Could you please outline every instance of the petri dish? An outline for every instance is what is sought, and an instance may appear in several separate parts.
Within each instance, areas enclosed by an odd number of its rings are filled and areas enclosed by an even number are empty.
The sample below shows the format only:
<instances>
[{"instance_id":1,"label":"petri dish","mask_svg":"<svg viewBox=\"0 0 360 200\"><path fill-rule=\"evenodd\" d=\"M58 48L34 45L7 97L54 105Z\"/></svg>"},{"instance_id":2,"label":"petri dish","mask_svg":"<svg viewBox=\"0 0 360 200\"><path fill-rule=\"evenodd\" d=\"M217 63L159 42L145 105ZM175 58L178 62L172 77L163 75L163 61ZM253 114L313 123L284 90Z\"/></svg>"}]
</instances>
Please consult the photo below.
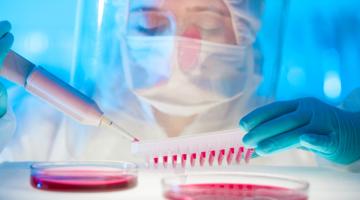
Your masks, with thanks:
<instances>
[{"instance_id":1,"label":"petri dish","mask_svg":"<svg viewBox=\"0 0 360 200\"><path fill-rule=\"evenodd\" d=\"M259 174L239 173L203 173L201 174L190 174L166 177L162 179L163 194L166 199L171 200L252 200L307 200L309 184L307 182L289 178L272 176Z\"/></svg>"},{"instance_id":2,"label":"petri dish","mask_svg":"<svg viewBox=\"0 0 360 200\"><path fill-rule=\"evenodd\" d=\"M42 190L68 192L97 192L112 191L125 190L133 188L137 185L137 167L135 163L121 162L47 162L43 163L35 163L31 165L31 175L30 182L33 187Z\"/></svg>"}]
</instances>

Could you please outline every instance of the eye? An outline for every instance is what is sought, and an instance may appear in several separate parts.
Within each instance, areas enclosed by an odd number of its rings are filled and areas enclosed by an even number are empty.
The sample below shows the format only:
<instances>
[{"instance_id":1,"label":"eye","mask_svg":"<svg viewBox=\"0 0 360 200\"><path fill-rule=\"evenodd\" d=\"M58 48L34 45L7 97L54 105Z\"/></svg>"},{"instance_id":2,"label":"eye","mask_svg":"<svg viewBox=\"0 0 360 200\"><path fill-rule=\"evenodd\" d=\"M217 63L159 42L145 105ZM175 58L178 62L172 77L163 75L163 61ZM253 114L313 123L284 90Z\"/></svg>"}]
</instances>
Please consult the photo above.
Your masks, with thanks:
<instances>
[{"instance_id":1,"label":"eye","mask_svg":"<svg viewBox=\"0 0 360 200\"><path fill-rule=\"evenodd\" d=\"M208 20L206 21L199 21L198 26L202 28L204 30L212 30L221 28L223 26L221 22L222 21L216 20Z\"/></svg>"},{"instance_id":2,"label":"eye","mask_svg":"<svg viewBox=\"0 0 360 200\"><path fill-rule=\"evenodd\" d=\"M223 28L224 24L224 20L219 16L218 15L204 12L205 13L198 14L194 16L193 20L194 24L198 27L204 32L208 32L221 31Z\"/></svg>"},{"instance_id":3,"label":"eye","mask_svg":"<svg viewBox=\"0 0 360 200\"><path fill-rule=\"evenodd\" d=\"M163 35L171 30L171 21L170 21L168 16L164 15L164 13L152 11L147 11L149 12L143 12L131 14L129 18L129 23L128 28L130 33L134 33L142 35L151 36L159 35Z\"/></svg>"}]
</instances>

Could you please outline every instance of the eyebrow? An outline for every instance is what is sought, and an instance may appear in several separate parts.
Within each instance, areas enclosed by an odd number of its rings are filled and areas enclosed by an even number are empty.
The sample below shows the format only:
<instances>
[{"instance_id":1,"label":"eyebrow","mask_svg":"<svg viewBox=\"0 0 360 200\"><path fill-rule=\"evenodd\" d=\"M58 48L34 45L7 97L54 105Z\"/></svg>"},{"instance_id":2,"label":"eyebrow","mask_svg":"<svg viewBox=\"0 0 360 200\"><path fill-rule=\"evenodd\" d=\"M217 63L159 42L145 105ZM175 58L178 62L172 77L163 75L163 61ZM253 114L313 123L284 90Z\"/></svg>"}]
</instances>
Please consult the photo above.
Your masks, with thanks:
<instances>
[{"instance_id":1,"label":"eyebrow","mask_svg":"<svg viewBox=\"0 0 360 200\"><path fill-rule=\"evenodd\" d=\"M223 10L219 8L213 7L197 6L195 7L190 8L186 9L189 11L196 12L214 12L222 16L229 16L229 13L228 13Z\"/></svg>"},{"instance_id":2,"label":"eyebrow","mask_svg":"<svg viewBox=\"0 0 360 200\"><path fill-rule=\"evenodd\" d=\"M142 7L136 7L130 10L130 12L142 12L146 11L144 12L155 11L160 11L160 9L156 7L146 6Z\"/></svg>"}]
</instances>

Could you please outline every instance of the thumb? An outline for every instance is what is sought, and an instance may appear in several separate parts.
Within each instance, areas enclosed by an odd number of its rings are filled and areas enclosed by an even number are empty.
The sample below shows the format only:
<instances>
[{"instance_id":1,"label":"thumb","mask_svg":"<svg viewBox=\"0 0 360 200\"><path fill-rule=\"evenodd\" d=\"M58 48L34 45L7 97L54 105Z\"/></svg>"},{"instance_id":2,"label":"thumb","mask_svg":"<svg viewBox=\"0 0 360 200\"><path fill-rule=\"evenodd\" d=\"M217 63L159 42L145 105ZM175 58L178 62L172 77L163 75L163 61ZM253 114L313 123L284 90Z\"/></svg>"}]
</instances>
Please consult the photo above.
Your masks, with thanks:
<instances>
[{"instance_id":1,"label":"thumb","mask_svg":"<svg viewBox=\"0 0 360 200\"><path fill-rule=\"evenodd\" d=\"M330 136L328 135L309 134L305 134L300 137L300 142L301 146L311 150L325 154L331 154L333 151L333 147L332 145L333 143Z\"/></svg>"},{"instance_id":2,"label":"thumb","mask_svg":"<svg viewBox=\"0 0 360 200\"><path fill-rule=\"evenodd\" d=\"M2 86L4 85L0 83L0 118L4 116L6 114L7 110L7 92L5 86Z\"/></svg>"}]
</instances>

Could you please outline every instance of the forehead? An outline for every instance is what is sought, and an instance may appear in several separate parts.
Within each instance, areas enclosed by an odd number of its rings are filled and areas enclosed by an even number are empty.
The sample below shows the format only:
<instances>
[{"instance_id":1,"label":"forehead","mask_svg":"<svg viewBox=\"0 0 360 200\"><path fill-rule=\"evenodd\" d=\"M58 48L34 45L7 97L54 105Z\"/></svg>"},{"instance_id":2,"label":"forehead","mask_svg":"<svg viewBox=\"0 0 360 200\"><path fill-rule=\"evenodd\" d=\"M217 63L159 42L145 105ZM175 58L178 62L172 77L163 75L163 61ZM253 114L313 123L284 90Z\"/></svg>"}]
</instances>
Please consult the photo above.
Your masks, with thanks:
<instances>
[{"instance_id":1,"label":"forehead","mask_svg":"<svg viewBox=\"0 0 360 200\"><path fill-rule=\"evenodd\" d=\"M166 10L168 9L170 10L176 8L176 9L185 8L185 9L198 8L206 9L206 8L210 10L212 9L223 10L224 13L228 12L225 3L221 0L132 0L134 1L130 1L130 10L135 10L143 8L157 8Z\"/></svg>"}]
</instances>

